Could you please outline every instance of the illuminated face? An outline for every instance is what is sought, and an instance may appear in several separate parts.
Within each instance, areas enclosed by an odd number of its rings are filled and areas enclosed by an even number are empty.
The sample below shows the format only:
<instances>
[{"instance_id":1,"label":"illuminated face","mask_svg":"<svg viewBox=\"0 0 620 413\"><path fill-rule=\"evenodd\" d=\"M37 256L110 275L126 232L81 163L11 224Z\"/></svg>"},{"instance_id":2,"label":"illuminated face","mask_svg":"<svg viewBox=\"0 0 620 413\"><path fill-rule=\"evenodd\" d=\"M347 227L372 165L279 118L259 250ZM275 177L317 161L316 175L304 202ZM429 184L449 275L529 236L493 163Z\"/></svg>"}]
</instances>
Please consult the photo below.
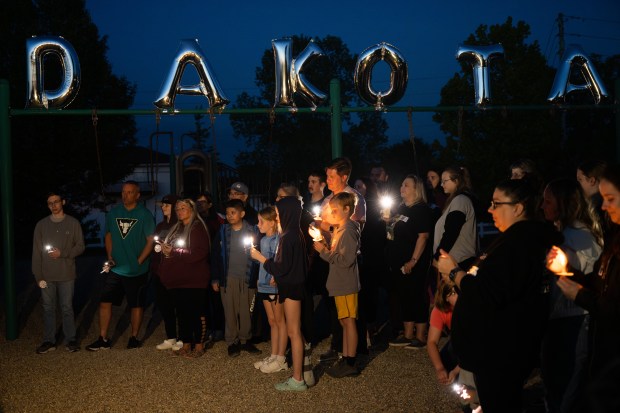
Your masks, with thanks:
<instances>
[{"instance_id":1,"label":"illuminated face","mask_svg":"<svg viewBox=\"0 0 620 413\"><path fill-rule=\"evenodd\" d=\"M443 172L441 178L441 184L445 193L449 195L455 192L457 188L457 184L455 180L451 179L450 174L447 172Z\"/></svg>"},{"instance_id":2,"label":"illuminated face","mask_svg":"<svg viewBox=\"0 0 620 413\"><path fill-rule=\"evenodd\" d=\"M495 226L501 232L505 231L518 220L519 215L518 211L521 207L510 199L504 192L497 189L496 188L493 194L491 206L489 207L488 212L492 215Z\"/></svg>"},{"instance_id":3,"label":"illuminated face","mask_svg":"<svg viewBox=\"0 0 620 413\"><path fill-rule=\"evenodd\" d=\"M606 211L611 221L616 224L620 224L620 190L616 187L609 181L603 179L600 181L599 188L600 193L603 199L602 209Z\"/></svg>"},{"instance_id":4,"label":"illuminated face","mask_svg":"<svg viewBox=\"0 0 620 413\"><path fill-rule=\"evenodd\" d=\"M339 202L330 202L329 205L330 206L331 222L336 224L343 225L349 218L349 212L350 208L348 206L343 208Z\"/></svg>"},{"instance_id":5,"label":"illuminated face","mask_svg":"<svg viewBox=\"0 0 620 413\"><path fill-rule=\"evenodd\" d=\"M400 193L401 197L405 203L410 203L414 201L416 197L416 189L414 180L411 178L407 178L403 180L400 189Z\"/></svg>"},{"instance_id":6,"label":"illuminated face","mask_svg":"<svg viewBox=\"0 0 620 413\"><path fill-rule=\"evenodd\" d=\"M124 184L122 188L122 201L124 206L129 209L135 207L140 196L140 192L138 187L133 184Z\"/></svg>"},{"instance_id":7,"label":"illuminated face","mask_svg":"<svg viewBox=\"0 0 620 413\"><path fill-rule=\"evenodd\" d=\"M556 198L551 192L548 188L545 188L543 195L543 199L541 207L543 211L545 219L550 222L554 222L559 219L558 203Z\"/></svg>"},{"instance_id":8,"label":"illuminated face","mask_svg":"<svg viewBox=\"0 0 620 413\"><path fill-rule=\"evenodd\" d=\"M237 225L241 223L244 215L245 215L245 211L241 211L236 208L228 207L230 208L226 208L226 218L229 224L233 225Z\"/></svg>"},{"instance_id":9,"label":"illuminated face","mask_svg":"<svg viewBox=\"0 0 620 413\"><path fill-rule=\"evenodd\" d=\"M434 189L438 186L441 180L438 173L434 171L428 171L426 174L426 182L428 182L428 186Z\"/></svg>"},{"instance_id":10,"label":"illuminated face","mask_svg":"<svg viewBox=\"0 0 620 413\"><path fill-rule=\"evenodd\" d=\"M364 198L366 195L367 188L366 186L362 180L359 179L355 181L354 187Z\"/></svg>"},{"instance_id":11,"label":"illuminated face","mask_svg":"<svg viewBox=\"0 0 620 413\"><path fill-rule=\"evenodd\" d=\"M347 184L348 178L347 174L342 176L338 175L337 170L328 168L326 171L327 179L326 179L329 190L336 194L343 191Z\"/></svg>"},{"instance_id":12,"label":"illuminated face","mask_svg":"<svg viewBox=\"0 0 620 413\"><path fill-rule=\"evenodd\" d=\"M265 219L259 214L258 219L258 228L261 234L266 234L275 232L277 223L274 221L267 220Z\"/></svg>"},{"instance_id":13,"label":"illuminated face","mask_svg":"<svg viewBox=\"0 0 620 413\"><path fill-rule=\"evenodd\" d=\"M310 175L308 179L308 192L312 195L318 193L322 194L325 186L325 183L321 183L319 177Z\"/></svg>"},{"instance_id":14,"label":"illuminated face","mask_svg":"<svg viewBox=\"0 0 620 413\"><path fill-rule=\"evenodd\" d=\"M193 210L191 206L187 203L182 201L178 201L175 208L175 211L177 215L179 221L183 222L184 224L188 224L191 219Z\"/></svg>"},{"instance_id":15,"label":"illuminated face","mask_svg":"<svg viewBox=\"0 0 620 413\"><path fill-rule=\"evenodd\" d=\"M47 205L50 210L52 214L58 214L62 213L63 209L64 202L59 195L51 195L47 200Z\"/></svg>"}]
</instances>

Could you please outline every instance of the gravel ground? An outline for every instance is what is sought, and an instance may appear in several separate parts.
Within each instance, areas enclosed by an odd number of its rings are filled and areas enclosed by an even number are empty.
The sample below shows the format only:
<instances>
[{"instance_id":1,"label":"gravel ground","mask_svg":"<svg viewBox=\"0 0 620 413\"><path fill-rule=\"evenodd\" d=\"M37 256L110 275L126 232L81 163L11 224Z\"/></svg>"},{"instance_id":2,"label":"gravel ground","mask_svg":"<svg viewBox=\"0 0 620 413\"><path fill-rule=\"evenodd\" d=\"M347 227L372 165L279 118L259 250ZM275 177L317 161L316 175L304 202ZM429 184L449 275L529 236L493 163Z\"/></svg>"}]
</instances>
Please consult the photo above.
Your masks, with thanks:
<instances>
[{"instance_id":1,"label":"gravel ground","mask_svg":"<svg viewBox=\"0 0 620 413\"><path fill-rule=\"evenodd\" d=\"M438 385L425 350L411 351L383 346L362 360L364 367L361 375L355 378L334 379L322 373L327 366L318 364L318 355L328 349L328 340L323 340L313 351L314 372L318 383L306 392L284 393L274 390L274 384L285 380L291 372L266 374L254 369L253 362L269 354L268 342L257 345L263 352L263 356L253 356L243 352L238 358L228 358L225 343L217 342L202 358L191 360L173 356L170 351L156 351L155 346L164 338L163 327L152 315L150 308L145 312L144 346L130 351L125 348L130 333L125 308L115 308L111 325L115 327L113 349L105 351L68 353L63 347L44 355L34 354L42 335L42 313L36 288L33 283L18 296L21 317L19 339L11 341L4 341L4 320L0 320L0 412L186 412L193 411L216 412L337 412L461 412L458 398L449 388ZM83 300L79 300L79 291L98 291L98 280L81 275L76 286L76 306L78 310L78 333L83 348L98 337L97 293L87 294Z\"/></svg>"}]
</instances>

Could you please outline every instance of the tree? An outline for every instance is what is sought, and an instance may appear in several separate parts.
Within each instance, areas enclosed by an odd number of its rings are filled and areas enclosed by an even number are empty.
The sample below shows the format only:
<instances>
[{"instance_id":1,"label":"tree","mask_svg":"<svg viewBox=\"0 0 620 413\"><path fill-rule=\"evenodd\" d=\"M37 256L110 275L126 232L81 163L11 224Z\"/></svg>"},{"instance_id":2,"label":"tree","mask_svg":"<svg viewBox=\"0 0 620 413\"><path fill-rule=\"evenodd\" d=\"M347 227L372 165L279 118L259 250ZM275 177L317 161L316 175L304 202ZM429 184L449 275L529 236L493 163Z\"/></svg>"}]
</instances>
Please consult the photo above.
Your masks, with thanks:
<instances>
[{"instance_id":1,"label":"tree","mask_svg":"<svg viewBox=\"0 0 620 413\"><path fill-rule=\"evenodd\" d=\"M505 51L504 58L493 62L491 73L492 105L548 105L550 110L484 110L436 113L433 118L447 135L446 148L442 156L445 162L468 166L472 174L475 190L484 199L489 198L495 185L509 175L508 166L519 158L529 158L535 161L543 176L547 178L563 175L573 176L577 158L586 155L608 158L600 149L613 144L613 132L608 128L611 112L572 110L563 115L562 109L548 103L546 99L556 73L547 63L536 41L530 44L525 42L530 35L530 26L520 20L513 26L512 18L508 17L505 23L491 26L481 25L463 43L470 45L485 45L501 43ZM460 73L456 73L441 90L441 105L472 107L474 95L472 69L468 64L462 62ZM591 97L580 95L569 103L591 103ZM610 64L604 68L607 75L614 72ZM617 75L618 67L616 62L615 71Z\"/></svg>"},{"instance_id":2,"label":"tree","mask_svg":"<svg viewBox=\"0 0 620 413\"><path fill-rule=\"evenodd\" d=\"M17 252L29 253L32 231L37 220L49 212L45 206L45 194L51 190L61 190L68 196L77 216L85 216L105 184L116 182L129 174L133 167L131 160L123 156L126 149L135 146L135 124L133 118L125 116L99 117L95 129L92 118L68 116L21 116L12 118L11 129L13 150L15 217ZM74 46L80 61L82 80L78 95L69 108L109 108L126 109L132 105L136 87L122 77L114 75L106 56L107 39L100 36L86 9L84 0L39 0L33 1L7 0L0 4L0 35L6 41L0 42L0 78L9 79L12 108L20 108L25 106L26 64L25 40L33 35L49 35L62 36ZM60 62L53 58L45 61L45 89L57 88L61 71ZM101 175L98 160L98 154L101 160ZM97 146L95 131L99 139Z\"/></svg>"},{"instance_id":3,"label":"tree","mask_svg":"<svg viewBox=\"0 0 620 413\"><path fill-rule=\"evenodd\" d=\"M548 111L479 111L444 112L435 114L434 120L440 123L442 130L447 133L446 147L454 163L468 166L472 175L476 192L486 197L497 182L508 175L508 167L511 162L522 157L532 158L540 165L542 158L546 161L559 146L560 135L558 122L553 119L554 115ZM463 43L470 45L484 45L501 43L505 49L504 58L494 61L491 72L491 90L494 105L515 105L544 104L554 76L553 70L547 65L537 42L530 44L524 43L530 34L529 26L522 21L513 26L510 16L504 24L491 26L481 25ZM473 79L471 66L461 62L461 72L455 74L441 90L441 105L473 106Z\"/></svg>"},{"instance_id":4,"label":"tree","mask_svg":"<svg viewBox=\"0 0 620 413\"><path fill-rule=\"evenodd\" d=\"M235 137L244 139L248 149L239 153L235 160L242 173L252 171L252 176L277 183L278 178L291 181L304 180L311 170L323 167L331 158L331 132L329 115L319 114L280 114L272 116L258 115L246 116L230 115ZM342 105L361 104L355 90L353 77L357 56L352 54L339 37L327 36L315 41L327 56L315 60L305 74L309 81L321 90L328 91L330 80L336 78L341 80ZM343 153L351 159L355 171L367 170L368 166L379 159L380 152L387 141L386 133L387 125L378 113L362 113L357 115L343 114ZM234 107L244 108L269 107L273 105L275 91L274 60L272 50L265 50L262 59L262 65L256 69L256 85L260 88L259 96L251 96L245 92L238 96ZM310 41L309 36L293 36L293 56L297 56Z\"/></svg>"}]
</instances>

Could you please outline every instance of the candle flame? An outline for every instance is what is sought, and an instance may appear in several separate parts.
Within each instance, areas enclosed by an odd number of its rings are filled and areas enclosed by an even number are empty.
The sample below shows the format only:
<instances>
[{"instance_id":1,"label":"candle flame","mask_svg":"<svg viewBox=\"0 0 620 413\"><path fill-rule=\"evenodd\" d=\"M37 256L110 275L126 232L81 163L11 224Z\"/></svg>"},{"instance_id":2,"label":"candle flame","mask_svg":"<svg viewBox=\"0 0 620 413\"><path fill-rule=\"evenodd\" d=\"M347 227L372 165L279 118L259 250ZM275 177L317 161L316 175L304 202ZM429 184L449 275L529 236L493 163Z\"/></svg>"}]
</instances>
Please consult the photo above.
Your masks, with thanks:
<instances>
[{"instance_id":1,"label":"candle flame","mask_svg":"<svg viewBox=\"0 0 620 413\"><path fill-rule=\"evenodd\" d=\"M566 255L563 250L556 246L551 247L556 253L556 255L547 268L553 272L558 275L564 275L562 276L572 275L572 273L568 273L567 268L568 264L568 260Z\"/></svg>"},{"instance_id":2,"label":"candle flame","mask_svg":"<svg viewBox=\"0 0 620 413\"><path fill-rule=\"evenodd\" d=\"M381 207L384 209L388 209L392 207L393 203L394 202L392 198L388 196L382 196L380 200Z\"/></svg>"},{"instance_id":3,"label":"candle flame","mask_svg":"<svg viewBox=\"0 0 620 413\"><path fill-rule=\"evenodd\" d=\"M321 231L317 228L313 226L310 226L309 229L309 233L315 242L316 241L320 241L322 240L322 236Z\"/></svg>"}]
</instances>

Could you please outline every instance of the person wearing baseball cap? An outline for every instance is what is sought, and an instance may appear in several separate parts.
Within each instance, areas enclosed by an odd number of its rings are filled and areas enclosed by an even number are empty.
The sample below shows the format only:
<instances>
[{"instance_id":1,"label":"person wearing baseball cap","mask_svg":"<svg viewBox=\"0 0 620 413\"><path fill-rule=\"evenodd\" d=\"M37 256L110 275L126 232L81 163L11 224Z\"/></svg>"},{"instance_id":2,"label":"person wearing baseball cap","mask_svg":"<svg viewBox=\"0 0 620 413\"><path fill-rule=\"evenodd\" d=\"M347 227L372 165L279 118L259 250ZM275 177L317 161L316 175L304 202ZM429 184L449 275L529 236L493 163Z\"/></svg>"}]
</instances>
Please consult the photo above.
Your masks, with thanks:
<instances>
[{"instance_id":1,"label":"person wearing baseball cap","mask_svg":"<svg viewBox=\"0 0 620 413\"><path fill-rule=\"evenodd\" d=\"M247 201L249 197L249 191L248 187L245 183L241 182L236 182L229 188L229 199L238 199L242 201L244 205L245 214L244 218L250 225L255 226L258 224L258 213Z\"/></svg>"}]
</instances>

